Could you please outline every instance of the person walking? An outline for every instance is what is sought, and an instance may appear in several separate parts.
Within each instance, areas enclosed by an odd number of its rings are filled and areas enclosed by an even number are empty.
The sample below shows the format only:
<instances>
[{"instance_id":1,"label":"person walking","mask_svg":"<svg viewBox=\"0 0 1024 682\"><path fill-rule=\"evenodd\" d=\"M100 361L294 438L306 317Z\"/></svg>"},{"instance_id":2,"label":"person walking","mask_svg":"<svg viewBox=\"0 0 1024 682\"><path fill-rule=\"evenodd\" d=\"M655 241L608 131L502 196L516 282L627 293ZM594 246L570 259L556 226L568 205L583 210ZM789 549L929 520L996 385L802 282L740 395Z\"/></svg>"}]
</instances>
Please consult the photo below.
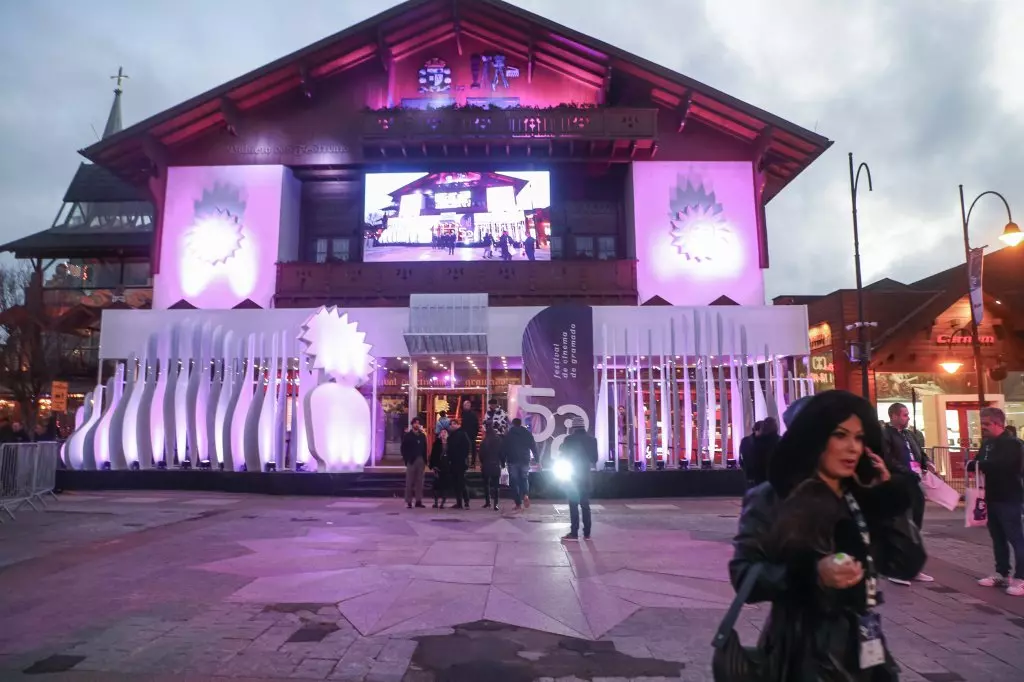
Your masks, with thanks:
<instances>
[{"instance_id":1,"label":"person walking","mask_svg":"<svg viewBox=\"0 0 1024 682\"><path fill-rule=\"evenodd\" d=\"M422 502L425 471L427 463L427 442L426 435L423 431L419 418L413 418L409 431L404 434L401 444L401 454L406 467L405 486L405 502L410 510L413 506L413 498L415 497L415 508L425 508Z\"/></svg>"},{"instance_id":2,"label":"person walking","mask_svg":"<svg viewBox=\"0 0 1024 682\"><path fill-rule=\"evenodd\" d=\"M466 472L468 468L468 459L470 452L470 439L464 428L455 428L448 439L448 451L450 466L451 484L456 502L456 509L469 509L469 498L466 483ZM454 422L452 426L457 426Z\"/></svg>"},{"instance_id":3,"label":"person walking","mask_svg":"<svg viewBox=\"0 0 1024 682\"><path fill-rule=\"evenodd\" d=\"M480 464L484 487L485 500L483 508L493 508L495 512L499 510L499 482L501 470L505 465L503 448L504 440L493 427L488 425L484 439L480 446Z\"/></svg>"},{"instance_id":4,"label":"person walking","mask_svg":"<svg viewBox=\"0 0 1024 682\"><path fill-rule=\"evenodd\" d=\"M506 460L510 476L510 485L512 489L515 501L515 512L521 512L524 506L527 510L530 506L529 491L529 476L531 457L539 457L537 444L531 432L523 426L520 418L514 418L505 439Z\"/></svg>"},{"instance_id":5,"label":"person walking","mask_svg":"<svg viewBox=\"0 0 1024 682\"><path fill-rule=\"evenodd\" d=\"M451 431L453 428L450 420L446 411L440 411L434 427L435 436L440 436L442 431Z\"/></svg>"},{"instance_id":6,"label":"person walking","mask_svg":"<svg viewBox=\"0 0 1024 682\"><path fill-rule=\"evenodd\" d=\"M984 407L980 412L983 441L977 456L970 464L968 470L980 469L985 478L985 500L988 512L987 526L992 540L996 573L980 580L979 585L986 587L1002 587L1010 596L1024 596L1024 527L1022 523L1021 508L1024 501L1024 487L1021 476L1024 471L1024 446L1006 428L1006 418L1003 410L993 407ZM1014 573L1010 579L1010 549L1014 554Z\"/></svg>"},{"instance_id":7,"label":"person walking","mask_svg":"<svg viewBox=\"0 0 1024 682\"><path fill-rule=\"evenodd\" d=\"M480 420L478 414L474 411L471 400L465 400L462 407L461 420L462 428L466 433L470 441L470 451L469 468L472 469L476 467L478 445L477 441L480 429Z\"/></svg>"},{"instance_id":8,"label":"person walking","mask_svg":"<svg viewBox=\"0 0 1024 682\"><path fill-rule=\"evenodd\" d=\"M898 533L894 521L909 512L914 479L888 470L883 459L874 453L882 448L882 434L873 405L846 391L826 391L806 401L792 417L787 410L787 429L770 460L768 481L750 490L745 498L728 573L735 589L751 588L745 596L746 603L772 603L758 646L763 658L758 679L798 682L841 679L850 682L896 682L900 670L887 649L876 607L880 603L879 574L915 575L926 560L921 543Z\"/></svg>"},{"instance_id":9,"label":"person walking","mask_svg":"<svg viewBox=\"0 0 1024 682\"><path fill-rule=\"evenodd\" d=\"M924 471L935 472L934 467L924 453L909 427L910 416L908 408L900 403L894 403L888 409L889 421L883 429L883 456L890 471L898 471L912 478L917 484L911 491L912 497L911 516L919 531L922 527L926 501L919 481ZM934 582L934 577L920 572L913 580L920 582ZM909 586L912 582L888 576L889 581L897 585Z\"/></svg>"},{"instance_id":10,"label":"person walking","mask_svg":"<svg viewBox=\"0 0 1024 682\"><path fill-rule=\"evenodd\" d=\"M570 514L570 532L563 537L563 541L577 541L579 537L581 510L584 540L591 537L591 517L590 498L592 481L590 472L597 463L599 456L597 439L586 431L582 418L573 418L572 432L564 439L560 448L560 456L566 459L571 467L570 478L565 482Z\"/></svg>"},{"instance_id":11,"label":"person walking","mask_svg":"<svg viewBox=\"0 0 1024 682\"><path fill-rule=\"evenodd\" d=\"M492 398L488 402L488 408L484 419L485 427L489 426L493 427L499 436L503 436L507 434L509 429L508 413L500 407L497 399Z\"/></svg>"}]
</instances>

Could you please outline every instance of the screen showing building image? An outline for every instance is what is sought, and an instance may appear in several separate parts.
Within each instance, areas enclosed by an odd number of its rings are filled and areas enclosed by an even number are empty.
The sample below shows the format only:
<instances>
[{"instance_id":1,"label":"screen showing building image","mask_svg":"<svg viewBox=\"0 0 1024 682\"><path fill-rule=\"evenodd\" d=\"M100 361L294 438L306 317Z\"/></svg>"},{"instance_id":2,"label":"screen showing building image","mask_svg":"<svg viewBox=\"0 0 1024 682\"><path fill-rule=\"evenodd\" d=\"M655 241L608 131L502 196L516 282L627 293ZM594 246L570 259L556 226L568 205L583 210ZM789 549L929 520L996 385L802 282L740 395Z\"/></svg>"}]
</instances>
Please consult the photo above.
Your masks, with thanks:
<instances>
[{"instance_id":1,"label":"screen showing building image","mask_svg":"<svg viewBox=\"0 0 1024 682\"><path fill-rule=\"evenodd\" d=\"M369 173L365 177L364 228L364 262L451 261L492 261L550 260L550 173L546 171L404 173Z\"/></svg>"}]
</instances>

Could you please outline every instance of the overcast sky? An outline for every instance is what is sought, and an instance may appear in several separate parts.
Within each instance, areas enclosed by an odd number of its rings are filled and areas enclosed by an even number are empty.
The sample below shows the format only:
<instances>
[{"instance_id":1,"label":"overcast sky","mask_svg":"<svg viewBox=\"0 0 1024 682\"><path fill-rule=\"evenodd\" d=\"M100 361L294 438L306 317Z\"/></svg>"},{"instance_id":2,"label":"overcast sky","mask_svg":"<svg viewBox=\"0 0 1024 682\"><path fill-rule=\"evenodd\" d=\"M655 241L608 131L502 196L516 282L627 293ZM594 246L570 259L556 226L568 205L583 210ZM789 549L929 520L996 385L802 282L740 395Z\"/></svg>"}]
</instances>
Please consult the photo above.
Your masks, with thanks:
<instances>
[{"instance_id":1,"label":"overcast sky","mask_svg":"<svg viewBox=\"0 0 1024 682\"><path fill-rule=\"evenodd\" d=\"M822 293L854 284L847 151L870 164L876 191L861 191L860 204L865 280L886 276L909 281L963 262L957 184L965 184L969 199L987 188L1001 191L1024 218L1024 3L1019 0L604 0L512 0L516 4L683 73L835 140L835 146L768 206L772 266L768 276L769 293ZM75 151L97 139L91 127L102 132L111 99L111 76L122 64L132 79L126 84L123 111L127 126L398 3L390 0L153 0L143 3L132 0L0 0L0 223L0 239L6 241L49 227L80 158ZM995 245L1006 215L997 199L985 198L970 221L974 243Z\"/></svg>"}]
</instances>

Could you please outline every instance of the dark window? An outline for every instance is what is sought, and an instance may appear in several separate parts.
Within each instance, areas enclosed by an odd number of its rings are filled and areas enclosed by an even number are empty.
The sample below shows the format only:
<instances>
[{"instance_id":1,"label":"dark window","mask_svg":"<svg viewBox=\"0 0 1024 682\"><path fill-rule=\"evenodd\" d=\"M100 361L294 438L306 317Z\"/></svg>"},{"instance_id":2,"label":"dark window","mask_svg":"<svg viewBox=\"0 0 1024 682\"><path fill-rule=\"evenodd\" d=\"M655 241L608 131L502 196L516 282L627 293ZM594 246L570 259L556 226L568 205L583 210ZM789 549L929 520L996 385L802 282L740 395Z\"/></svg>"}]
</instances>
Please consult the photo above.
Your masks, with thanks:
<instances>
[{"instance_id":1,"label":"dark window","mask_svg":"<svg viewBox=\"0 0 1024 682\"><path fill-rule=\"evenodd\" d=\"M575 254L577 258L592 259L595 257L595 241L593 236L575 236Z\"/></svg>"},{"instance_id":2,"label":"dark window","mask_svg":"<svg viewBox=\"0 0 1024 682\"><path fill-rule=\"evenodd\" d=\"M616 236L600 236L597 241L597 258L600 260L613 260L617 258Z\"/></svg>"},{"instance_id":3,"label":"dark window","mask_svg":"<svg viewBox=\"0 0 1024 682\"><path fill-rule=\"evenodd\" d=\"M314 240L314 249L313 258L316 263L324 263L329 261L336 262L346 262L352 259L350 256L351 251L350 247L351 241L349 238L330 238L322 237Z\"/></svg>"}]
</instances>

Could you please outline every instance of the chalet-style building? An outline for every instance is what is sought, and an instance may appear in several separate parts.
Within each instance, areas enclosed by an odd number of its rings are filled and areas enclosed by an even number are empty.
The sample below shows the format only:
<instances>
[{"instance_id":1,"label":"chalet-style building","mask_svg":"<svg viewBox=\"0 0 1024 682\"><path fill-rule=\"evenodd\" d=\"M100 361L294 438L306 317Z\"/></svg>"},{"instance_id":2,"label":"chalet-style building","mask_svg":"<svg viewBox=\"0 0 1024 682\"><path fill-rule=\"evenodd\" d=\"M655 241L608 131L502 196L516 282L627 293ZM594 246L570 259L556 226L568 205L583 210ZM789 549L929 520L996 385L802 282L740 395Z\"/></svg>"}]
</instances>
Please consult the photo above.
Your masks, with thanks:
<instances>
[{"instance_id":1,"label":"chalet-style building","mask_svg":"<svg viewBox=\"0 0 1024 682\"><path fill-rule=\"evenodd\" d=\"M965 264L909 284L883 279L864 288L865 320L878 323L871 331L871 399L877 402L879 419L887 419L888 406L901 401L915 411L917 427L924 433L927 445L940 448L978 445L980 434L978 419L978 379L974 366ZM989 403L1004 408L1010 423L1024 429L1024 276L1024 249L1006 248L984 256L984 314L979 330L984 366L984 390ZM775 305L807 305L810 326L811 372L819 389L838 388L860 393L862 384L859 366L848 361L848 348L858 332L846 328L857 320L856 290L842 289L823 296L779 296Z\"/></svg>"}]
</instances>

